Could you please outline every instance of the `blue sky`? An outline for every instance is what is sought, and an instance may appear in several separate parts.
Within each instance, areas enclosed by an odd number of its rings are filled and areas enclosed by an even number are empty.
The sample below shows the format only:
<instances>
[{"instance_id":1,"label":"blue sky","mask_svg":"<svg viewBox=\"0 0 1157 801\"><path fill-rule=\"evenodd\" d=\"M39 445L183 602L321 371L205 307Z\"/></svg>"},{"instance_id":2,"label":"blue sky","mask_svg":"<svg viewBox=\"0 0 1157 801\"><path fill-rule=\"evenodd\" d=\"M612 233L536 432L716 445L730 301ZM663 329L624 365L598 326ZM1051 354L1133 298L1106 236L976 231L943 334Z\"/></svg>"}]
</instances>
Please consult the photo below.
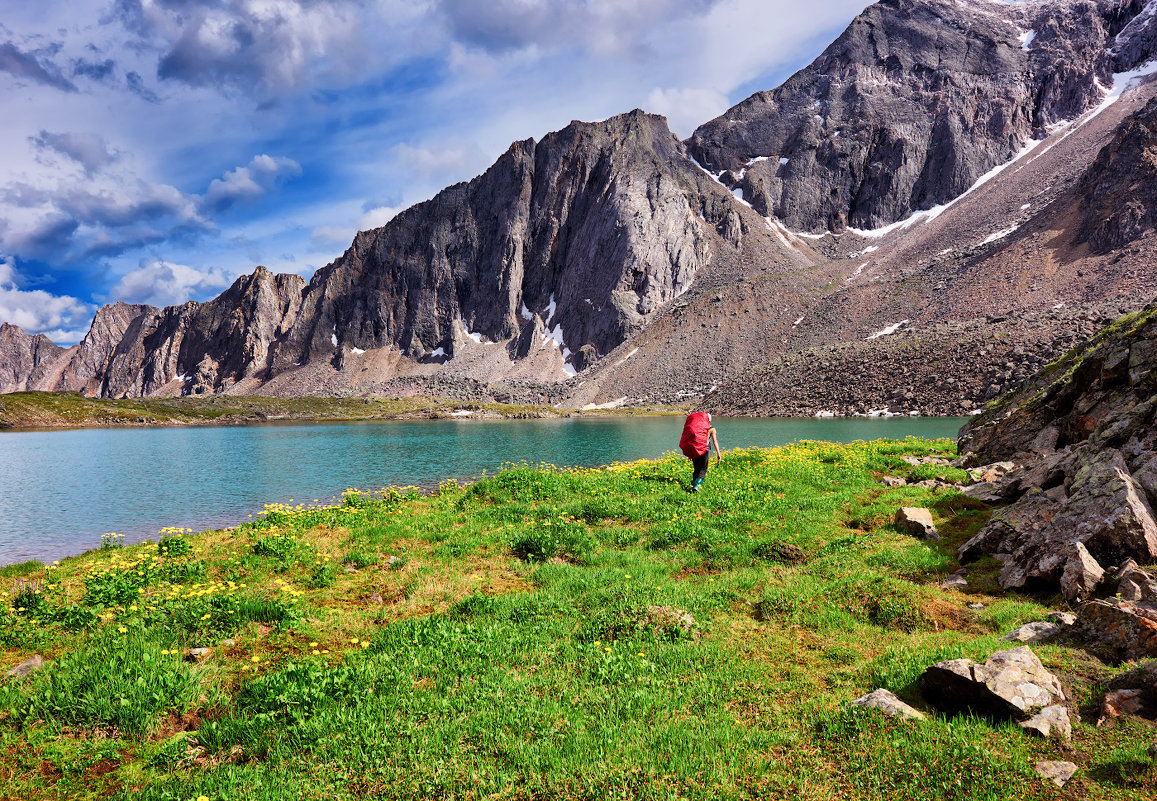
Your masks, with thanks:
<instances>
[{"instance_id":1,"label":"blue sky","mask_svg":"<svg viewBox=\"0 0 1157 801\"><path fill-rule=\"evenodd\" d=\"M307 277L342 253L357 230L383 225L393 214L485 169L514 140L539 137L576 119L597 120L638 107L665 115L680 137L758 89L770 89L816 56L869 2L856 0L399 0L4 0L0 21L0 234L0 319L68 345L82 338L98 305L119 300L157 305L209 299L258 264Z\"/></svg>"}]
</instances>

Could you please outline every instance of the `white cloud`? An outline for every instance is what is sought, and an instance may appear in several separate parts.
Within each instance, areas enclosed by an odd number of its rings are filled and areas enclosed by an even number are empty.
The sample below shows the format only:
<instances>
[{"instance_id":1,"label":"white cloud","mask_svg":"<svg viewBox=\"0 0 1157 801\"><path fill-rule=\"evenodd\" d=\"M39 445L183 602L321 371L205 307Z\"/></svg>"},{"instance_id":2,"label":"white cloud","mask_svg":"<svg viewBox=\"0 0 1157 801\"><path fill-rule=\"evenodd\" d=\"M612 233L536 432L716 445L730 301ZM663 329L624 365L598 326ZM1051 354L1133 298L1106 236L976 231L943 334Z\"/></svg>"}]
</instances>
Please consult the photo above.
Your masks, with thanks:
<instances>
[{"instance_id":1,"label":"white cloud","mask_svg":"<svg viewBox=\"0 0 1157 801\"><path fill-rule=\"evenodd\" d=\"M634 0L628 3L620 0L492 0L482 3L472 0L441 0L438 4L454 33L466 42L495 52L533 47L583 47L595 53L625 55L635 58L648 48L648 42L654 29L679 18L697 16L719 0Z\"/></svg>"},{"instance_id":2,"label":"white cloud","mask_svg":"<svg viewBox=\"0 0 1157 801\"><path fill-rule=\"evenodd\" d=\"M120 300L130 303L151 305L161 307L180 304L192 299L198 300L213 296L233 282L233 278L220 269L199 270L188 266L165 261L152 261L123 276L111 291L110 300Z\"/></svg>"},{"instance_id":3,"label":"white cloud","mask_svg":"<svg viewBox=\"0 0 1157 801\"><path fill-rule=\"evenodd\" d=\"M708 89L663 89L657 88L649 92L644 109L667 117L670 129L683 138L689 136L693 130L704 122L718 116L728 109L731 104L724 93Z\"/></svg>"},{"instance_id":4,"label":"white cloud","mask_svg":"<svg viewBox=\"0 0 1157 801\"><path fill-rule=\"evenodd\" d=\"M0 262L0 321L7 322L18 326L30 334L45 333L57 344L73 344L83 337L95 311L95 307L70 296L56 296L42 290L22 290L14 259L9 256Z\"/></svg>"},{"instance_id":5,"label":"white cloud","mask_svg":"<svg viewBox=\"0 0 1157 801\"><path fill-rule=\"evenodd\" d=\"M87 174L91 175L110 163L116 158L116 154L110 151L103 138L93 133L76 132L54 133L42 129L33 140L33 144L42 149L50 149L65 156L81 165Z\"/></svg>"},{"instance_id":6,"label":"white cloud","mask_svg":"<svg viewBox=\"0 0 1157 801\"><path fill-rule=\"evenodd\" d=\"M218 0L212 3L166 2L158 0L118 3L115 16L147 46L155 48L158 54L157 74L164 80L180 81L191 86L222 87L265 95L277 94L303 87L347 82L366 75L407 55L422 40L410 28L429 14L425 3L411 0L326 0Z\"/></svg>"},{"instance_id":7,"label":"white cloud","mask_svg":"<svg viewBox=\"0 0 1157 801\"><path fill-rule=\"evenodd\" d=\"M202 207L221 210L240 200L257 198L270 190L281 177L300 175L302 171L300 165L292 159L261 154L253 158L249 164L227 171L222 178L212 180L202 200Z\"/></svg>"}]
</instances>

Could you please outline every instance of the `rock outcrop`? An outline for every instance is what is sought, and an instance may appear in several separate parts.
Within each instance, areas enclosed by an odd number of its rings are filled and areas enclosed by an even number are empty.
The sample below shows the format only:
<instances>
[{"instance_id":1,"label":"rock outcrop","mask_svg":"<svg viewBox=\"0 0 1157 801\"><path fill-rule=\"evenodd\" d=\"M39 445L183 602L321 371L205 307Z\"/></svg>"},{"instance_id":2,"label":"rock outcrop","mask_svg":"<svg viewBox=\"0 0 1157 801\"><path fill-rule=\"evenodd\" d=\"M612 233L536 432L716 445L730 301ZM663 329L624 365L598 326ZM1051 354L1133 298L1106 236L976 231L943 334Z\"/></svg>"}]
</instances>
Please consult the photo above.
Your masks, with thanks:
<instances>
[{"instance_id":1,"label":"rock outcrop","mask_svg":"<svg viewBox=\"0 0 1157 801\"><path fill-rule=\"evenodd\" d=\"M813 231L878 228L954 199L974 185L981 176L1012 158L1032 138L1043 138L1050 125L1074 117L1102 100L1100 86L1110 85L1114 71L1123 71L1146 58L1147 28L1128 25L1145 8L1141 0L1064 0L1048 3L997 3L986 0L885 0L868 7L821 56L774 91L757 93L695 131L688 143L701 165L735 188L764 215L773 215L794 230Z\"/></svg>"},{"instance_id":2,"label":"rock outcrop","mask_svg":"<svg viewBox=\"0 0 1157 801\"><path fill-rule=\"evenodd\" d=\"M1065 695L1057 678L1045 668L1029 647L1023 646L1011 650L994 653L982 666L967 659L955 659L937 663L927 668L920 678L921 693L930 704L951 715L968 712L1001 720L1027 721L1041 711L1065 700Z\"/></svg>"},{"instance_id":3,"label":"rock outcrop","mask_svg":"<svg viewBox=\"0 0 1157 801\"><path fill-rule=\"evenodd\" d=\"M1103 582L1108 568L1124 565L1128 559L1144 565L1157 561L1157 524L1153 510L1157 500L1157 308L1157 304L1113 324L1085 348L1074 351L1039 374L1019 392L1005 398L963 428L959 448L974 464L1010 459L1022 466L1000 479L998 495L1011 502L995 512L989 522L958 551L962 562L991 554L1004 562L999 581L1006 589L1041 584L1056 586L1070 599L1089 599Z\"/></svg>"},{"instance_id":4,"label":"rock outcrop","mask_svg":"<svg viewBox=\"0 0 1157 801\"><path fill-rule=\"evenodd\" d=\"M26 390L42 381L49 368L64 350L42 334L33 336L28 334L19 327L3 322L0 326L0 394Z\"/></svg>"},{"instance_id":5,"label":"rock outcrop","mask_svg":"<svg viewBox=\"0 0 1157 801\"><path fill-rule=\"evenodd\" d=\"M1125 122L1086 173L1079 188L1084 213L1078 233L1078 241L1087 242L1096 253L1107 253L1126 246L1157 226L1157 100L1148 103Z\"/></svg>"}]
</instances>

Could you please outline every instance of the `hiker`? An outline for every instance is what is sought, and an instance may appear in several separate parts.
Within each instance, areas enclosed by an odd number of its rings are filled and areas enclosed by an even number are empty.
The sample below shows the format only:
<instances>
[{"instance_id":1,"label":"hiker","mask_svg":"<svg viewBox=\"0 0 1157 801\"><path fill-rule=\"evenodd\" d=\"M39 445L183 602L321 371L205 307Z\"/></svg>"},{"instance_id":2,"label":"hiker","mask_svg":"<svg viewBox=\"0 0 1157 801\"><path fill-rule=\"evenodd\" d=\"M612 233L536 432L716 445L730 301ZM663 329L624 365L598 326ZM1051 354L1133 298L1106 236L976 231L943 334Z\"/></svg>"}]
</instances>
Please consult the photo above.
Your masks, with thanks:
<instances>
[{"instance_id":1,"label":"hiker","mask_svg":"<svg viewBox=\"0 0 1157 801\"><path fill-rule=\"evenodd\" d=\"M704 412L693 412L686 417L680 444L681 450L692 462L694 468L691 491L698 492L708 470L710 445L714 445L718 463L723 460L717 439L716 429L711 426L711 414Z\"/></svg>"}]
</instances>

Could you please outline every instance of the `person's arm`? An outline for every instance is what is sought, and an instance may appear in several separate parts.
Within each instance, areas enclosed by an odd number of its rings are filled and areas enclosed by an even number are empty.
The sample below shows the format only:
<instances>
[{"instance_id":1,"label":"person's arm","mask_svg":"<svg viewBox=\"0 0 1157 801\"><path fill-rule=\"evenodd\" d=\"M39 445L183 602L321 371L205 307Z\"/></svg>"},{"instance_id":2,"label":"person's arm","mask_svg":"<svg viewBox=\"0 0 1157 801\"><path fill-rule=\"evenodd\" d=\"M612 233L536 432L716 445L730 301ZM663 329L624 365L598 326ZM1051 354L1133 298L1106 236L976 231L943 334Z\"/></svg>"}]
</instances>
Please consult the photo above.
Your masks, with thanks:
<instances>
[{"instance_id":1,"label":"person's arm","mask_svg":"<svg viewBox=\"0 0 1157 801\"><path fill-rule=\"evenodd\" d=\"M719 446L716 433L716 429L713 427L709 429L709 436L714 445L717 458L717 463L722 461L722 457L721 450Z\"/></svg>"}]
</instances>

